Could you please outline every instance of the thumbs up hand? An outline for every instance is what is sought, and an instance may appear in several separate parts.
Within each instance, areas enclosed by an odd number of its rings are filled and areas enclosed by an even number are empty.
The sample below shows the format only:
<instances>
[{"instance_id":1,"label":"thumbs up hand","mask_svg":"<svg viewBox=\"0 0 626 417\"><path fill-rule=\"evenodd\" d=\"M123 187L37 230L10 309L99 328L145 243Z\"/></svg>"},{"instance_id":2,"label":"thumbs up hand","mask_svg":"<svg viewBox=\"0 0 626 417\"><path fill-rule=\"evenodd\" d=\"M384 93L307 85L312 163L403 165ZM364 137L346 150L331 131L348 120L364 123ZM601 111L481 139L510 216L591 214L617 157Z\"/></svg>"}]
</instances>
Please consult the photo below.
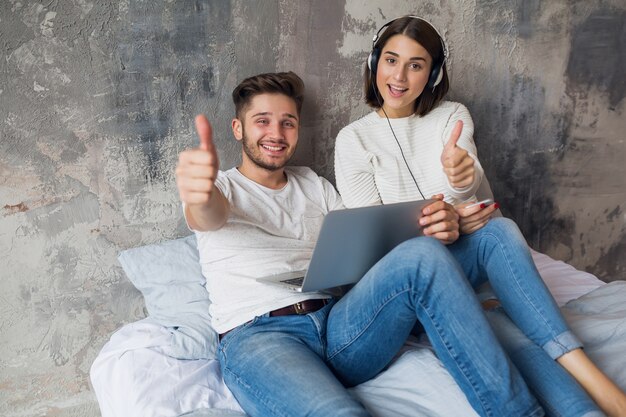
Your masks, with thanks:
<instances>
[{"instance_id":1,"label":"thumbs up hand","mask_svg":"<svg viewBox=\"0 0 626 417\"><path fill-rule=\"evenodd\" d=\"M458 189L465 188L473 183L475 171L474 164L474 159L470 156L466 150L457 146L463 127L463 122L459 120L456 123L448 141L445 146L441 156L441 160L443 167L445 173L451 186Z\"/></svg>"},{"instance_id":2,"label":"thumbs up hand","mask_svg":"<svg viewBox=\"0 0 626 417\"><path fill-rule=\"evenodd\" d=\"M176 180L181 200L189 206L196 205L206 205L210 202L215 180L219 169L219 159L212 138L212 128L208 121L204 115L198 115L195 120L196 129L200 141L199 148L187 150L180 153L178 164L176 170Z\"/></svg>"}]
</instances>

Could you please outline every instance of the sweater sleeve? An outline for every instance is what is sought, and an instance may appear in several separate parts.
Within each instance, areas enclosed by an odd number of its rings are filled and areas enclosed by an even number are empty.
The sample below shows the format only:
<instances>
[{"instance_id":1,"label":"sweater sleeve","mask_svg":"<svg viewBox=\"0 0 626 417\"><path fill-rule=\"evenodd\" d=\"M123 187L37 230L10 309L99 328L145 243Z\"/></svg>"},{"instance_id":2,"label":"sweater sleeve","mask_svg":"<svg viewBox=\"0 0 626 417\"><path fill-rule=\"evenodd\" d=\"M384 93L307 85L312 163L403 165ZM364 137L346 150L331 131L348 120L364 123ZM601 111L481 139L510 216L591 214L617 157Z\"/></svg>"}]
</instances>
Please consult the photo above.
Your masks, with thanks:
<instances>
[{"instance_id":1,"label":"sweater sleeve","mask_svg":"<svg viewBox=\"0 0 626 417\"><path fill-rule=\"evenodd\" d=\"M460 189L453 187L445 176L448 193L455 199L463 201L468 199L474 195L478 189L484 175L484 171L477 156L477 150L473 139L474 129L474 124L471 116L467 108L463 105L457 103L455 109L451 114L447 121L443 131L443 138L444 146L448 141L451 133L457 121L462 119L463 123L463 127L461 135L457 143L458 146L466 150L471 158L474 160L474 166L475 170L474 177L474 181L467 187Z\"/></svg>"},{"instance_id":2,"label":"sweater sleeve","mask_svg":"<svg viewBox=\"0 0 626 417\"><path fill-rule=\"evenodd\" d=\"M371 162L373 156L362 147L353 131L348 127L341 130L338 135L335 148L335 175L338 190L343 200L344 205L349 208L376 205L381 205L381 199L375 182L374 169Z\"/></svg>"}]
</instances>

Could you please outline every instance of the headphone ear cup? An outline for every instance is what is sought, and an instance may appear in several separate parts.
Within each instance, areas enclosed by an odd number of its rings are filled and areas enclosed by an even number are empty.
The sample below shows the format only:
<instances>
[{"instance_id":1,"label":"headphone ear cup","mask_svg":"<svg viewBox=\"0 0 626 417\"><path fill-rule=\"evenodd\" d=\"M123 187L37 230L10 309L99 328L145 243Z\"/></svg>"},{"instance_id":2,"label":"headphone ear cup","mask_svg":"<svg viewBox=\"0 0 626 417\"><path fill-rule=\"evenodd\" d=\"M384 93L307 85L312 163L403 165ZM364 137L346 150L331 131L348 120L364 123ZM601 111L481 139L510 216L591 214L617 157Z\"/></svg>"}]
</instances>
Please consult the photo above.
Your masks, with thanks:
<instances>
[{"instance_id":1,"label":"headphone ear cup","mask_svg":"<svg viewBox=\"0 0 626 417\"><path fill-rule=\"evenodd\" d=\"M429 77L428 83L428 87L430 88L434 88L442 82L444 70L443 72L443 64L441 65L437 65L433 68Z\"/></svg>"},{"instance_id":2,"label":"headphone ear cup","mask_svg":"<svg viewBox=\"0 0 626 417\"><path fill-rule=\"evenodd\" d=\"M378 63L380 55L380 49L376 47L374 47L368 57L367 63L368 67L372 74L376 74L377 68Z\"/></svg>"}]
</instances>

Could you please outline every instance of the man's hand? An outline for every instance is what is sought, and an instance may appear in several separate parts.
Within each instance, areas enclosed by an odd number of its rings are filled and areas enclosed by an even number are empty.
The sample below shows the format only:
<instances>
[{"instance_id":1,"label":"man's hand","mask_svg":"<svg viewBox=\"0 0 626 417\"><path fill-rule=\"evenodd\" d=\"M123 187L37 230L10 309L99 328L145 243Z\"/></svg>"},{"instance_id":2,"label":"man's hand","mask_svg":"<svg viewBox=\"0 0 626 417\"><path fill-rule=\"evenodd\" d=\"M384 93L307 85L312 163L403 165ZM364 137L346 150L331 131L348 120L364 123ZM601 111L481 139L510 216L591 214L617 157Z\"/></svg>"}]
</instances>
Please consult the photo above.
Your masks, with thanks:
<instances>
[{"instance_id":1,"label":"man's hand","mask_svg":"<svg viewBox=\"0 0 626 417\"><path fill-rule=\"evenodd\" d=\"M425 207L422 211L423 217L420 218L419 223L423 228L424 234L435 238L439 240L444 244L450 244L456 241L459 236L459 230L458 215L453 206L443 201L443 195L439 194L431 197L437 201Z\"/></svg>"},{"instance_id":2,"label":"man's hand","mask_svg":"<svg viewBox=\"0 0 626 417\"><path fill-rule=\"evenodd\" d=\"M178 165L176 169L176 179L180 197L183 202L190 206L195 205L206 205L209 203L217 174L219 166L219 160L212 139L212 128L205 116L200 115L195 118L196 129L200 140L200 144L199 148L187 150L180 153Z\"/></svg>"},{"instance_id":3,"label":"man's hand","mask_svg":"<svg viewBox=\"0 0 626 417\"><path fill-rule=\"evenodd\" d=\"M495 203L487 206L481 205L469 208L467 206L473 203L464 203L454 207L459 215L460 234L469 234L483 227L490 219L493 213L499 208L499 204Z\"/></svg>"},{"instance_id":4,"label":"man's hand","mask_svg":"<svg viewBox=\"0 0 626 417\"><path fill-rule=\"evenodd\" d=\"M448 141L445 146L441 156L441 160L443 167L445 173L451 186L458 189L466 188L472 184L474 180L475 171L474 164L474 159L470 156L466 150L457 146L463 127L463 122L459 120L456 123Z\"/></svg>"},{"instance_id":5,"label":"man's hand","mask_svg":"<svg viewBox=\"0 0 626 417\"><path fill-rule=\"evenodd\" d=\"M197 230L213 230L220 227L225 220L226 209L227 205L224 197L215 186L219 165L219 159L212 138L212 128L205 116L200 115L195 118L195 123L200 142L199 147L181 152L176 170L176 180L181 200L186 204L187 219L191 227Z\"/></svg>"}]
</instances>

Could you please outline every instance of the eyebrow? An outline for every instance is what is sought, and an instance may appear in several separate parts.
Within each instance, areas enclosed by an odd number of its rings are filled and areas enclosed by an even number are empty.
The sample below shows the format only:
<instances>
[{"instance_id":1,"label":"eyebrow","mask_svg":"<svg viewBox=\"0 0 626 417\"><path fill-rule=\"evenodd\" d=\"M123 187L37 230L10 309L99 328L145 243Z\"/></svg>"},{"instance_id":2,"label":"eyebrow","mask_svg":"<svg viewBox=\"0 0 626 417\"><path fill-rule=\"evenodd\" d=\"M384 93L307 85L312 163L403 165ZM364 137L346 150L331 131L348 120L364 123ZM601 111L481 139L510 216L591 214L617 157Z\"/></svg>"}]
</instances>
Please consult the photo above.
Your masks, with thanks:
<instances>
[{"instance_id":1,"label":"eyebrow","mask_svg":"<svg viewBox=\"0 0 626 417\"><path fill-rule=\"evenodd\" d=\"M426 62L426 60L424 57L416 56L417 57L412 57L408 59L412 61L415 60L421 61L419 60ZM399 54L396 53L391 51L385 51L385 54L389 54L393 56L398 58L400 57Z\"/></svg>"},{"instance_id":2,"label":"eyebrow","mask_svg":"<svg viewBox=\"0 0 626 417\"><path fill-rule=\"evenodd\" d=\"M270 112L260 112L251 116L251 117L264 116L272 115L274 113ZM285 115L289 118L295 119L297 122L298 118L296 116L290 113L285 113Z\"/></svg>"}]
</instances>

